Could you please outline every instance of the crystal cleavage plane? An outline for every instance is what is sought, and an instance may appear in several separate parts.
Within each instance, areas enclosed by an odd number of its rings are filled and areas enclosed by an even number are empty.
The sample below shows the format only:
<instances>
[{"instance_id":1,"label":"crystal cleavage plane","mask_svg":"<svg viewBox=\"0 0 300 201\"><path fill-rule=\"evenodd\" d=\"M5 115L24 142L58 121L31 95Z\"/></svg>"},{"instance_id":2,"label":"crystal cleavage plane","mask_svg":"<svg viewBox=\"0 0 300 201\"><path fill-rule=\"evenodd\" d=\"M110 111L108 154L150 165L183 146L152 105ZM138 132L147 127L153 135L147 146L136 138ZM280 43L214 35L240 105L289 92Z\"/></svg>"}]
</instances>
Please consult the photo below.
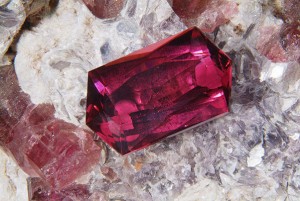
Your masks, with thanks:
<instances>
[{"instance_id":1,"label":"crystal cleavage plane","mask_svg":"<svg viewBox=\"0 0 300 201\"><path fill-rule=\"evenodd\" d=\"M198 28L192 27L182 32L118 59L88 72L88 84L86 118L86 124L99 135L101 139L121 154L126 154L141 149L178 132L228 112L229 99L231 91L232 64L230 58L210 41Z\"/></svg>"}]
</instances>

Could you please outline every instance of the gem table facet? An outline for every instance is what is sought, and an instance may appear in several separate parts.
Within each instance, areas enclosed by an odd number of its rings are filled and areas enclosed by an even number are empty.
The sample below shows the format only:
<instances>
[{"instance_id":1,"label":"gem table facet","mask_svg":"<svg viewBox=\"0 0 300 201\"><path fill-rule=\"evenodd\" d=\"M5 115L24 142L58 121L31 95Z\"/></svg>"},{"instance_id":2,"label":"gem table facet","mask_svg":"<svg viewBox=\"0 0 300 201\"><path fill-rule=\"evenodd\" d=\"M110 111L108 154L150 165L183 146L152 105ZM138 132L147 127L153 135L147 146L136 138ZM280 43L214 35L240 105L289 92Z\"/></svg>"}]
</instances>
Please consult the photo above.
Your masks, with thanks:
<instances>
[{"instance_id":1,"label":"gem table facet","mask_svg":"<svg viewBox=\"0 0 300 201\"><path fill-rule=\"evenodd\" d=\"M228 112L228 105L231 89L231 59L219 49L197 28L193 27L175 35L93 70L88 73L88 84L87 105L86 124L101 137L101 139L121 154L125 154L148 146L164 138L190 127Z\"/></svg>"}]
</instances>

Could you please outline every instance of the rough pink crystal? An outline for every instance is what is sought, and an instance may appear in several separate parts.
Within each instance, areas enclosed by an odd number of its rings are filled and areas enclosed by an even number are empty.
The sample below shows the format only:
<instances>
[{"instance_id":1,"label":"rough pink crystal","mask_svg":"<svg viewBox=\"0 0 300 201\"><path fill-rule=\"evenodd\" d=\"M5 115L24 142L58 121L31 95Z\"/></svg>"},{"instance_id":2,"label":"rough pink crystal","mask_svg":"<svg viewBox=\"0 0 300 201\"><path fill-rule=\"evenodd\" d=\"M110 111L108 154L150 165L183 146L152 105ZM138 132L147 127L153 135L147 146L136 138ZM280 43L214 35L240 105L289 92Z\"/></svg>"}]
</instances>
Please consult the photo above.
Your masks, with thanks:
<instances>
[{"instance_id":1,"label":"rough pink crystal","mask_svg":"<svg viewBox=\"0 0 300 201\"><path fill-rule=\"evenodd\" d=\"M47 185L42 179L35 177L33 178L29 178L27 179L28 187L28 197L30 201L74 201L79 200L77 201L89 200L90 197L92 193L89 191L89 187L87 185L79 184L75 184L75 183L68 186L59 190L56 190Z\"/></svg>"},{"instance_id":2,"label":"rough pink crystal","mask_svg":"<svg viewBox=\"0 0 300 201\"><path fill-rule=\"evenodd\" d=\"M222 114L228 112L228 104L231 88L231 60L196 28L191 28L176 35L161 41L89 72L88 77L87 113L86 124L94 131L108 144L121 154L125 154L144 147L184 129Z\"/></svg>"},{"instance_id":3,"label":"rough pink crystal","mask_svg":"<svg viewBox=\"0 0 300 201\"><path fill-rule=\"evenodd\" d=\"M83 0L83 1L91 12L97 17L103 19L108 18L112 18L117 16L121 11L124 5L124 0Z\"/></svg>"},{"instance_id":4,"label":"rough pink crystal","mask_svg":"<svg viewBox=\"0 0 300 201\"><path fill-rule=\"evenodd\" d=\"M197 25L202 31L207 32L214 32L215 28L229 21L238 11L238 7L236 3L232 1L222 0L167 0L175 12L187 26L192 26Z\"/></svg>"},{"instance_id":5,"label":"rough pink crystal","mask_svg":"<svg viewBox=\"0 0 300 201\"><path fill-rule=\"evenodd\" d=\"M260 29L260 36L257 42L256 46L258 51L274 62L280 62L295 61L300 60L300 32L298 28L300 23L296 22L291 24L285 24L280 27L278 26L267 26Z\"/></svg>"},{"instance_id":6,"label":"rough pink crystal","mask_svg":"<svg viewBox=\"0 0 300 201\"><path fill-rule=\"evenodd\" d=\"M76 179L86 173L94 165L99 162L101 148L95 145L90 132L71 124L58 119L54 117L54 107L48 104L38 105L33 105L27 95L21 92L15 73L12 66L0 67L0 88L1 86L0 115L0 145L6 152L14 157L23 170L31 176L38 176L55 189L59 189L71 183Z\"/></svg>"},{"instance_id":7,"label":"rough pink crystal","mask_svg":"<svg viewBox=\"0 0 300 201\"><path fill-rule=\"evenodd\" d=\"M2 146L10 139L8 134L13 127L13 126L17 124L30 103L29 97L25 93L21 93L14 70L12 66L2 66L0 69L0 107L0 146L4 147Z\"/></svg>"},{"instance_id":8,"label":"rough pink crystal","mask_svg":"<svg viewBox=\"0 0 300 201\"><path fill-rule=\"evenodd\" d=\"M213 0L190 0L186 1L178 0L168 0L169 3L173 9L176 14L180 17L185 19L196 18L204 12L212 1Z\"/></svg>"},{"instance_id":9,"label":"rough pink crystal","mask_svg":"<svg viewBox=\"0 0 300 201\"><path fill-rule=\"evenodd\" d=\"M20 121L13 129L10 134L11 140L6 145L17 161L27 172L31 172L32 176L35 172L52 186L56 188L59 188L71 183L77 178L87 172L91 166L98 162L100 155L100 149L95 144L90 133L69 123L54 118L54 107L51 105L41 105L37 106L29 107Z\"/></svg>"}]
</instances>

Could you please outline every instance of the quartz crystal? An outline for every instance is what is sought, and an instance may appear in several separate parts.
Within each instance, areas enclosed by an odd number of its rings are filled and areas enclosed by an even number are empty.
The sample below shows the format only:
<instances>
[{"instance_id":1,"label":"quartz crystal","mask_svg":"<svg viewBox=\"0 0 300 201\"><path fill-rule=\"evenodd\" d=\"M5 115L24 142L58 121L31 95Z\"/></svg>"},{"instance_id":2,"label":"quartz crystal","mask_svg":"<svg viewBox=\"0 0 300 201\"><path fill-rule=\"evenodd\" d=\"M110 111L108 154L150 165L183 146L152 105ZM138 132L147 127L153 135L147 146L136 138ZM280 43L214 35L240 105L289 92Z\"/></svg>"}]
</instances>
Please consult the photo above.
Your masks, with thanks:
<instances>
[{"instance_id":1,"label":"quartz crystal","mask_svg":"<svg viewBox=\"0 0 300 201\"><path fill-rule=\"evenodd\" d=\"M228 112L228 104L231 87L231 60L211 42L206 38L200 30L194 27L126 56L89 72L88 85L86 124L93 130L108 144L121 154L125 154L142 148L184 129L205 121L222 114Z\"/></svg>"}]
</instances>

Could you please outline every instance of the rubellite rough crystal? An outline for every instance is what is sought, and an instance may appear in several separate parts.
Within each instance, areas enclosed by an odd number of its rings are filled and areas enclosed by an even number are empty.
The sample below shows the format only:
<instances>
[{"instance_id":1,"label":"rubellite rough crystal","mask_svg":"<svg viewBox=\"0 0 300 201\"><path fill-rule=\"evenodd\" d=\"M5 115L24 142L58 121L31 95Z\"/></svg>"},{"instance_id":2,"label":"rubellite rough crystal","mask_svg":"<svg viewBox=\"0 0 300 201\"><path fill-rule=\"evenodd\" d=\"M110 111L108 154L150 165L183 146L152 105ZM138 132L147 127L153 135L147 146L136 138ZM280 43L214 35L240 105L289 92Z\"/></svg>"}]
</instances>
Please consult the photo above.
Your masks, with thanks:
<instances>
[{"instance_id":1,"label":"rubellite rough crystal","mask_svg":"<svg viewBox=\"0 0 300 201\"><path fill-rule=\"evenodd\" d=\"M175 12L187 26L191 26L196 25L204 32L212 32L218 27L226 23L238 12L238 8L237 3L233 1L223 0L167 0Z\"/></svg>"},{"instance_id":2,"label":"rubellite rough crystal","mask_svg":"<svg viewBox=\"0 0 300 201\"><path fill-rule=\"evenodd\" d=\"M76 179L89 172L90 169L99 162L100 158L101 146L97 146L93 141L91 132L60 119L55 118L54 113L54 106L50 104L43 104L35 105L31 103L29 96L21 91L13 66L1 66L0 69L0 133L0 148L13 158L28 175L34 177L40 177L45 184L56 190L61 190L73 183Z\"/></svg>"},{"instance_id":3,"label":"rubellite rough crystal","mask_svg":"<svg viewBox=\"0 0 300 201\"><path fill-rule=\"evenodd\" d=\"M182 130L228 112L228 104L231 88L231 59L226 55L204 36L198 28L194 27L142 49L128 55L89 72L88 79L87 112L86 124L94 131L108 144L121 154L125 154L140 149Z\"/></svg>"},{"instance_id":4,"label":"rubellite rough crystal","mask_svg":"<svg viewBox=\"0 0 300 201\"><path fill-rule=\"evenodd\" d=\"M112 18L117 16L121 11L124 5L124 1L122 0L113 0L115 1L107 0L83 0L83 1L91 12L97 17L103 19Z\"/></svg>"}]
</instances>

